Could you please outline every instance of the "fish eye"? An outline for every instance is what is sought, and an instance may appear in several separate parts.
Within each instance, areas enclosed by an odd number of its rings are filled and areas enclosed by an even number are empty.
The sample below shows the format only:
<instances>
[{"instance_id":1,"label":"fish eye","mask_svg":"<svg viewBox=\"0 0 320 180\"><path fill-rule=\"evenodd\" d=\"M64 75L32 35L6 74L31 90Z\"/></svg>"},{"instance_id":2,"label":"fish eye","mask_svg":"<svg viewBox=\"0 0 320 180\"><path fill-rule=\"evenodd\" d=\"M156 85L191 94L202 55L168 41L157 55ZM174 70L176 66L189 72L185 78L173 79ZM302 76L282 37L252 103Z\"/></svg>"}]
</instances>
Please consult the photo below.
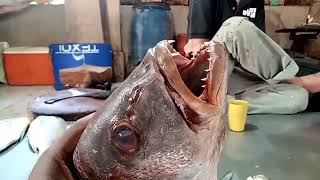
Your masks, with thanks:
<instances>
[{"instance_id":1,"label":"fish eye","mask_svg":"<svg viewBox=\"0 0 320 180\"><path fill-rule=\"evenodd\" d=\"M112 137L113 144L121 151L125 153L129 153L133 152L137 149L138 143L138 136L136 133L136 132L132 126L126 123L123 123L113 128Z\"/></svg>"}]
</instances>

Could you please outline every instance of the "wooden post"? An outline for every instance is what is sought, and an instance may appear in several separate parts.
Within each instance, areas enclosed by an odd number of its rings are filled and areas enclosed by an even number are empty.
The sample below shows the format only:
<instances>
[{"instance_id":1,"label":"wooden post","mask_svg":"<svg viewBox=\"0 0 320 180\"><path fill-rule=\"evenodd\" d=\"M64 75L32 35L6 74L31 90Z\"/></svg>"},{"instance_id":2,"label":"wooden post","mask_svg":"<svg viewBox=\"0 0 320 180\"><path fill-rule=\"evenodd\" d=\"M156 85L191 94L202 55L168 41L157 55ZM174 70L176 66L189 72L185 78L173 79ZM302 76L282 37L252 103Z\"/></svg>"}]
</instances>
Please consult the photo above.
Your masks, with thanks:
<instances>
[{"instance_id":1,"label":"wooden post","mask_svg":"<svg viewBox=\"0 0 320 180\"><path fill-rule=\"evenodd\" d=\"M102 28L100 8L100 4L99 0L66 0L65 3L66 16L67 32L67 37L69 42L84 43L104 43Z\"/></svg>"},{"instance_id":2,"label":"wooden post","mask_svg":"<svg viewBox=\"0 0 320 180\"><path fill-rule=\"evenodd\" d=\"M108 32L109 37L105 39L110 39L110 43L112 44L113 52L113 66L114 76L116 81L123 81L125 78L125 66L124 53L122 49L121 29L120 22L120 0L103 0L106 7L105 8L106 13L105 14L106 18L103 17L102 19L105 19L105 23L109 32L109 34Z\"/></svg>"}]
</instances>

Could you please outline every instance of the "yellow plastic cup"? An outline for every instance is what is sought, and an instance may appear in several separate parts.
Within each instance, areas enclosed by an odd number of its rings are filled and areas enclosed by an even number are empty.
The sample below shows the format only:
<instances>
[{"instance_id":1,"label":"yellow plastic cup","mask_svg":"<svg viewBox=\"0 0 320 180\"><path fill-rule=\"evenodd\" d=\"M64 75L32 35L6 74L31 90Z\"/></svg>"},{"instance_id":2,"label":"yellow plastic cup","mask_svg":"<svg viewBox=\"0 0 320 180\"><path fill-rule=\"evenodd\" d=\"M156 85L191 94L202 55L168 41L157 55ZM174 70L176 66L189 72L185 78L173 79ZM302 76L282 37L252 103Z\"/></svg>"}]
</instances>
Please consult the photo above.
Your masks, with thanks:
<instances>
[{"instance_id":1,"label":"yellow plastic cup","mask_svg":"<svg viewBox=\"0 0 320 180\"><path fill-rule=\"evenodd\" d=\"M229 108L228 112L229 120L229 129L236 132L241 132L245 130L245 126L247 117L248 107L248 102L243 100L231 100L229 103Z\"/></svg>"}]
</instances>

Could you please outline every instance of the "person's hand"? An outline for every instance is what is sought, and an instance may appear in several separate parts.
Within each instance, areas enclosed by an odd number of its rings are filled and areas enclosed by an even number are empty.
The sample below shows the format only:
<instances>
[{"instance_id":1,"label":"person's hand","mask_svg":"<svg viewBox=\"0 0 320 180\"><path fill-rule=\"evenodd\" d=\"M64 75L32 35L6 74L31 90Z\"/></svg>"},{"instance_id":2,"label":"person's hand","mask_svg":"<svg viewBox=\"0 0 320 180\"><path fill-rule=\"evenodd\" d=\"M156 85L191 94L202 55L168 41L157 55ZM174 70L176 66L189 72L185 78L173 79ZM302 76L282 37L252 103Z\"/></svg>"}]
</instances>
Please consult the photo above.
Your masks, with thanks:
<instances>
[{"instance_id":1,"label":"person's hand","mask_svg":"<svg viewBox=\"0 0 320 180\"><path fill-rule=\"evenodd\" d=\"M189 39L187 43L184 48L184 49L186 56L186 57L190 58L193 57L191 58L196 58L196 57L200 50L202 45L203 45L204 42L208 42L210 40L208 39Z\"/></svg>"},{"instance_id":2,"label":"person's hand","mask_svg":"<svg viewBox=\"0 0 320 180\"><path fill-rule=\"evenodd\" d=\"M304 88L311 94L319 93L320 91L320 72L317 73L308 75L299 77L295 77L295 78L289 80L281 81L284 83L292 84L300 86Z\"/></svg>"},{"instance_id":3,"label":"person's hand","mask_svg":"<svg viewBox=\"0 0 320 180\"><path fill-rule=\"evenodd\" d=\"M70 169L73 167L73 153L83 132L86 127L88 123L92 118L94 114L91 114L77 121L73 126L69 128L63 136L59 138L51 145L49 149L44 152L40 157L33 169L29 177L29 180L73 180L75 179Z\"/></svg>"}]
</instances>

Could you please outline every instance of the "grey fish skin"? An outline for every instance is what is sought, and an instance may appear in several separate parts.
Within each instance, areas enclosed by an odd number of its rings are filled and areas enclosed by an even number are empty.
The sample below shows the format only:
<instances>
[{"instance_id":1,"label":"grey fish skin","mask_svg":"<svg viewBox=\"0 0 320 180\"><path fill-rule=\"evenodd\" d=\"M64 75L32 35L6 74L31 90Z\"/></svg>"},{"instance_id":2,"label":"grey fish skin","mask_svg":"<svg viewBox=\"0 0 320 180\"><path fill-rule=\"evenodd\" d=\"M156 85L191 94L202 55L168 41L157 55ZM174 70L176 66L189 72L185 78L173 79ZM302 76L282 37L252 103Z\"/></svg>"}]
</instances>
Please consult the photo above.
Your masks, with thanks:
<instances>
[{"instance_id":1,"label":"grey fish skin","mask_svg":"<svg viewBox=\"0 0 320 180\"><path fill-rule=\"evenodd\" d=\"M197 59L192 62L177 54L168 41L162 41L149 51L142 62L120 87L115 90L108 98L103 108L97 112L82 135L74 153L73 159L76 171L80 179L104 179L117 180L156 179L174 180L178 179L207 180L217 180L217 166L225 138L225 117L227 69L227 61L223 45L212 42L205 45Z\"/></svg>"}]
</instances>

